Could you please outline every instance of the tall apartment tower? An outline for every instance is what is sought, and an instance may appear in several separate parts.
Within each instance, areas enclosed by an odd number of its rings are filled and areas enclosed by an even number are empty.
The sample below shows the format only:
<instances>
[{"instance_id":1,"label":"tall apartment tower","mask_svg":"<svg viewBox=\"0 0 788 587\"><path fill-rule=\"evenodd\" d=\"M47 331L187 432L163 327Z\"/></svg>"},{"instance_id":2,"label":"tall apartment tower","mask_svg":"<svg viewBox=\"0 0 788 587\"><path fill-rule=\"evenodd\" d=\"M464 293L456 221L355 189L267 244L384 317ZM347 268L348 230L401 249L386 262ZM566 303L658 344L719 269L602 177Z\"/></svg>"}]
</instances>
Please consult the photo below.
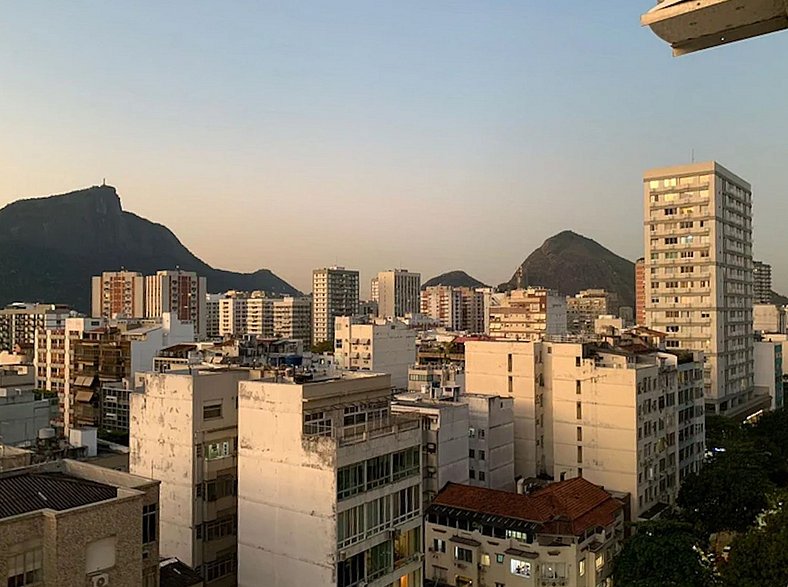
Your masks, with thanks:
<instances>
[{"instance_id":1,"label":"tall apartment tower","mask_svg":"<svg viewBox=\"0 0 788 587\"><path fill-rule=\"evenodd\" d=\"M341 267L329 267L331 268L314 269L313 274L312 317L313 324L312 329L313 340L316 344L327 341L333 341L334 335L334 322L336 317L343 316L353 316L358 312L359 292L359 272Z\"/></svg>"},{"instance_id":2,"label":"tall apartment tower","mask_svg":"<svg viewBox=\"0 0 788 587\"><path fill-rule=\"evenodd\" d=\"M11 304L0 310L0 350L12 351L16 345L34 345L38 331L57 330L62 329L67 319L77 314L68 307L62 305L27 303L16 302Z\"/></svg>"},{"instance_id":3,"label":"tall apartment tower","mask_svg":"<svg viewBox=\"0 0 788 587\"><path fill-rule=\"evenodd\" d=\"M144 278L140 273L122 270L115 272L103 272L100 276L92 276L92 317L102 317L111 318L121 316L139 318L144 316L145 309Z\"/></svg>"},{"instance_id":4,"label":"tall apartment tower","mask_svg":"<svg viewBox=\"0 0 788 587\"><path fill-rule=\"evenodd\" d=\"M771 290L772 286L771 269L771 265L758 261L753 261L753 268L754 304L771 304Z\"/></svg>"},{"instance_id":5,"label":"tall apartment tower","mask_svg":"<svg viewBox=\"0 0 788 587\"><path fill-rule=\"evenodd\" d=\"M308 297L287 297L273 302L273 326L274 336L278 338L297 339L303 341L307 349L312 343L312 303Z\"/></svg>"},{"instance_id":6,"label":"tall apartment tower","mask_svg":"<svg viewBox=\"0 0 788 587\"><path fill-rule=\"evenodd\" d=\"M179 270L159 270L155 275L145 276L145 316L150 318L155 317L160 317L165 313L173 313L181 321L189 321L194 324L195 334L198 340L203 340L206 336L207 313L206 302L206 278L198 276L195 272Z\"/></svg>"},{"instance_id":7,"label":"tall apartment tower","mask_svg":"<svg viewBox=\"0 0 788 587\"><path fill-rule=\"evenodd\" d=\"M420 296L421 274L409 272L405 269L394 269L378 273L378 317L403 317L407 314L415 314L420 312Z\"/></svg>"},{"instance_id":8,"label":"tall apartment tower","mask_svg":"<svg viewBox=\"0 0 788 587\"><path fill-rule=\"evenodd\" d=\"M666 346L669 350L679 348L703 352L706 358L704 378L706 411L734 417L746 416L758 409L759 404L754 392L753 287L752 256L752 196L750 184L714 161L648 170L644 176L646 307L646 325L667 334Z\"/></svg>"},{"instance_id":9,"label":"tall apartment tower","mask_svg":"<svg viewBox=\"0 0 788 587\"><path fill-rule=\"evenodd\" d=\"M239 389L238 583L240 587L370 586L381 587L420 587L422 583L422 434L420 418L391 415L389 375L347 373L338 377L314 378L309 381L280 377L242 382Z\"/></svg>"},{"instance_id":10,"label":"tall apartment tower","mask_svg":"<svg viewBox=\"0 0 788 587\"><path fill-rule=\"evenodd\" d=\"M637 325L645 326L646 322L645 302L646 298L645 285L646 278L645 267L645 259L641 257L636 261L635 268L635 301L636 305L635 310L635 320Z\"/></svg>"},{"instance_id":11,"label":"tall apartment tower","mask_svg":"<svg viewBox=\"0 0 788 587\"><path fill-rule=\"evenodd\" d=\"M539 340L548 335L567 335L567 307L566 298L555 291L537 287L530 287L526 289L518 289L507 292L505 296L499 299L499 303L490 307L489 320L489 333L492 337L519 340Z\"/></svg>"},{"instance_id":12,"label":"tall apartment tower","mask_svg":"<svg viewBox=\"0 0 788 587\"><path fill-rule=\"evenodd\" d=\"M129 468L134 474L151 476L161 481L159 506L161 525L159 544L162 552L175 557L199 571L209 584L224 587L237 585L237 477L238 422L237 396L239 382L248 378L248 370L185 370L181 372L145 373L143 393L132 393Z\"/></svg>"}]
</instances>

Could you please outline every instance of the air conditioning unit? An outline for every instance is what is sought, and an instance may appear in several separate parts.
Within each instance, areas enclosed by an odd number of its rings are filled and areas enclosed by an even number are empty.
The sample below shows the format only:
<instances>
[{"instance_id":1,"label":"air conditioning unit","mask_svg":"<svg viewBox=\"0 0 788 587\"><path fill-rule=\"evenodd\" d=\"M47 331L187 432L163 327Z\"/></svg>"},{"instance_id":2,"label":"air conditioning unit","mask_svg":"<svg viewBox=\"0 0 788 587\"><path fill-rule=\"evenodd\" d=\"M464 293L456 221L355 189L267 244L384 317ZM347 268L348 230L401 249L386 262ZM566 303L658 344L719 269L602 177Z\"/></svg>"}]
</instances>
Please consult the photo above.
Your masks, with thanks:
<instances>
[{"instance_id":1,"label":"air conditioning unit","mask_svg":"<svg viewBox=\"0 0 788 587\"><path fill-rule=\"evenodd\" d=\"M90 587L109 587L110 584L109 575L105 573L97 575L90 577Z\"/></svg>"}]
</instances>

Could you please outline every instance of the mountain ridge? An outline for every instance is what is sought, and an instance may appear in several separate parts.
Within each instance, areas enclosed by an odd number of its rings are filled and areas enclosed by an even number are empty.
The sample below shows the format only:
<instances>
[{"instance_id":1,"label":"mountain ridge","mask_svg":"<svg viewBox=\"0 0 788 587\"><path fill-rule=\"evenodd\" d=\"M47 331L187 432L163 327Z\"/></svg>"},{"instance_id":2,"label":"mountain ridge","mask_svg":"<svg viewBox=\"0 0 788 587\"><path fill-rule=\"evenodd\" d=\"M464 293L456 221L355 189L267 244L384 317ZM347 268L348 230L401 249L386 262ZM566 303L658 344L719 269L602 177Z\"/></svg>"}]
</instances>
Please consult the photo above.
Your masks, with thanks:
<instances>
[{"instance_id":1,"label":"mountain ridge","mask_svg":"<svg viewBox=\"0 0 788 587\"><path fill-rule=\"evenodd\" d=\"M437 285L456 287L488 287L484 283L474 278L464 271L460 270L455 270L446 272L432 278L422 284L422 290L428 287L439 286Z\"/></svg>"},{"instance_id":2,"label":"mountain ridge","mask_svg":"<svg viewBox=\"0 0 788 587\"><path fill-rule=\"evenodd\" d=\"M214 268L192 253L168 227L123 210L120 197L113 186L102 185L49 196L20 199L0 208L0 264L0 306L17 300L64 303L84 312L90 309L90 277L105 271L124 269L150 275L158 270L181 268L206 276L209 291L261 289L275 294L298 295L299 291L266 268L250 273L240 273Z\"/></svg>"}]
</instances>

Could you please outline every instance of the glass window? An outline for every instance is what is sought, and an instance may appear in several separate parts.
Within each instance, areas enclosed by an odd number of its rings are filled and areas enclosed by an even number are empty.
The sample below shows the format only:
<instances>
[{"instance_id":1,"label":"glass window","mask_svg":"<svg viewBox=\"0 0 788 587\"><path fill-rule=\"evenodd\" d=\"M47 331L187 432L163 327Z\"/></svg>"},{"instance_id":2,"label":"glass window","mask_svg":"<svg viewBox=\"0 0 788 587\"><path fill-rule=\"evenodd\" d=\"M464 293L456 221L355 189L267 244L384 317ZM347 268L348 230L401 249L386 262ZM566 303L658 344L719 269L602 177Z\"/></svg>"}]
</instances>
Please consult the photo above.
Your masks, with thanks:
<instances>
[{"instance_id":1,"label":"glass window","mask_svg":"<svg viewBox=\"0 0 788 587\"><path fill-rule=\"evenodd\" d=\"M393 481L397 481L409 476L418 474L420 470L420 453L419 446L415 446L393 454Z\"/></svg>"},{"instance_id":2,"label":"glass window","mask_svg":"<svg viewBox=\"0 0 788 587\"><path fill-rule=\"evenodd\" d=\"M399 491L398 493L393 496L394 501L393 506L393 511L394 523L398 524L408 519L418 516L420 512L420 493L418 484Z\"/></svg>"},{"instance_id":3,"label":"glass window","mask_svg":"<svg viewBox=\"0 0 788 587\"><path fill-rule=\"evenodd\" d=\"M463 548L458 546L455 549L455 560L471 563L473 562L473 555L472 550Z\"/></svg>"},{"instance_id":4,"label":"glass window","mask_svg":"<svg viewBox=\"0 0 788 587\"><path fill-rule=\"evenodd\" d=\"M505 555L503 554L496 554L496 562L500 564L503 564L505 561Z\"/></svg>"},{"instance_id":5,"label":"glass window","mask_svg":"<svg viewBox=\"0 0 788 587\"><path fill-rule=\"evenodd\" d=\"M385 496L367 504L367 536L373 535L383 530L389 526L392 518L391 511L391 501L390 496Z\"/></svg>"},{"instance_id":6,"label":"glass window","mask_svg":"<svg viewBox=\"0 0 788 587\"><path fill-rule=\"evenodd\" d=\"M337 539L339 548L343 548L360 541L364 538L364 505L360 505L339 513L337 517Z\"/></svg>"},{"instance_id":7,"label":"glass window","mask_svg":"<svg viewBox=\"0 0 788 587\"><path fill-rule=\"evenodd\" d=\"M366 481L366 486L367 490L389 483L391 479L391 455L387 454L367 460L366 465L367 474Z\"/></svg>"},{"instance_id":8,"label":"glass window","mask_svg":"<svg viewBox=\"0 0 788 587\"><path fill-rule=\"evenodd\" d=\"M143 543L147 544L155 541L157 534L157 503L146 505L143 506Z\"/></svg>"},{"instance_id":9,"label":"glass window","mask_svg":"<svg viewBox=\"0 0 788 587\"><path fill-rule=\"evenodd\" d=\"M434 552L438 552L445 553L446 551L446 541L439 539L434 539L433 542L433 550Z\"/></svg>"},{"instance_id":10,"label":"glass window","mask_svg":"<svg viewBox=\"0 0 788 587\"><path fill-rule=\"evenodd\" d=\"M364 488L364 463L357 463L339 469L337 473L337 487L338 499L344 499L362 492Z\"/></svg>"},{"instance_id":11,"label":"glass window","mask_svg":"<svg viewBox=\"0 0 788 587\"><path fill-rule=\"evenodd\" d=\"M41 584L43 580L43 548L36 548L25 552L10 556L7 559L8 570L7 575L8 580L7 585L10 587L24 587Z\"/></svg>"},{"instance_id":12,"label":"glass window","mask_svg":"<svg viewBox=\"0 0 788 587\"><path fill-rule=\"evenodd\" d=\"M203 419L205 420L221 418L222 416L222 406L221 402L208 404L203 406Z\"/></svg>"},{"instance_id":13,"label":"glass window","mask_svg":"<svg viewBox=\"0 0 788 587\"><path fill-rule=\"evenodd\" d=\"M208 444L205 452L207 460L214 460L231 456L231 440L225 440Z\"/></svg>"}]
</instances>

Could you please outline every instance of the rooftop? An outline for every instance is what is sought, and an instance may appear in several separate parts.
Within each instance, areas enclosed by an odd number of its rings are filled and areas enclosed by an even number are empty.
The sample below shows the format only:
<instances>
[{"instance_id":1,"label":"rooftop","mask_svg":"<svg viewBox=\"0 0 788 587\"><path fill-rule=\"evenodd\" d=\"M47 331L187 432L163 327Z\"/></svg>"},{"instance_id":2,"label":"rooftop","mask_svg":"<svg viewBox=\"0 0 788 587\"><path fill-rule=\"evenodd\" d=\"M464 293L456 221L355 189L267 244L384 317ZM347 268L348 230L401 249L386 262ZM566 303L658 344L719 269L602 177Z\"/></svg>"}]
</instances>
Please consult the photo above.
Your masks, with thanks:
<instances>
[{"instance_id":1,"label":"rooftop","mask_svg":"<svg viewBox=\"0 0 788 587\"><path fill-rule=\"evenodd\" d=\"M116 498L118 493L118 488L96 482L87 480L61 472L33 471L23 469L9 472L0 476L0 519L45 509L62 511Z\"/></svg>"},{"instance_id":2,"label":"rooftop","mask_svg":"<svg viewBox=\"0 0 788 587\"><path fill-rule=\"evenodd\" d=\"M448 483L436 497L431 508L443 506L537 524L541 527L540 532L551 534L581 534L590 528L609 525L615 521L616 516L624 507L622 502L614 498L600 486L579 477L551 484L528 495L452 483Z\"/></svg>"}]
</instances>

